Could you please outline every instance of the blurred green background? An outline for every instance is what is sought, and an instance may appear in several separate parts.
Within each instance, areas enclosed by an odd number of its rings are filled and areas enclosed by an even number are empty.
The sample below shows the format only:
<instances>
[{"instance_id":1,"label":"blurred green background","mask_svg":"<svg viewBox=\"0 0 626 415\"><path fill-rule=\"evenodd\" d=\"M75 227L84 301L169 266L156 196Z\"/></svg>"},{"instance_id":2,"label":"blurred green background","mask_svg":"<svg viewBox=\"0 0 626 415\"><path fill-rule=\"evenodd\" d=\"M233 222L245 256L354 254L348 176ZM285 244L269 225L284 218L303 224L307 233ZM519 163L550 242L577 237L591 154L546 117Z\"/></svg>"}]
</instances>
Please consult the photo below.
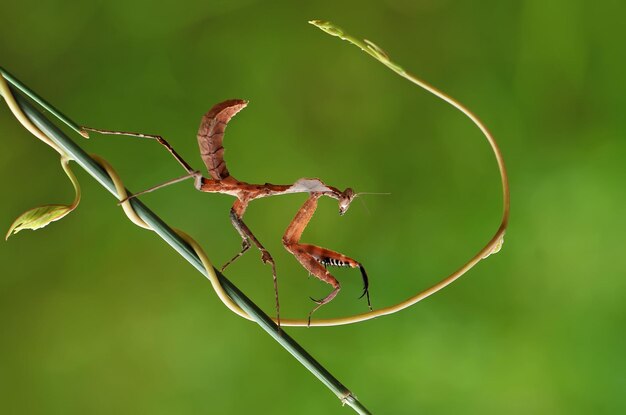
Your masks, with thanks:
<instances>
[{"instance_id":1,"label":"blurred green background","mask_svg":"<svg viewBox=\"0 0 626 415\"><path fill-rule=\"evenodd\" d=\"M288 330L376 414L613 414L626 412L626 349L624 175L625 135L624 32L618 28L626 10L621 1L486 1L275 2L217 1L4 2L0 30L1 64L77 122L95 127L163 134L193 166L202 167L195 137L200 118L213 104L229 98L248 98L251 104L231 124L226 135L227 163L234 177L252 182L290 183L301 177L319 177L331 185L392 195L363 197L368 209L357 201L345 217L338 217L336 202L324 199L303 240L343 252L363 262L370 275L373 306L391 305L447 276L477 252L496 231L501 211L498 173L490 149L476 128L456 110L402 79L355 48L306 24L311 18L330 19L353 34L374 40L403 66L465 103L492 129L504 153L512 186L512 217L504 248L446 290L399 314L344 328ZM206 280L157 237L130 224L111 196L83 171L78 171L84 200L72 215L37 232L25 231L0 245L0 412L8 414L135 414L352 413L259 328L232 315L217 299ZM40 204L69 202L73 194L54 153L21 128L2 103L0 127L4 147L0 154L0 222L5 229L22 211ZM221 265L237 251L241 241L227 219L232 197L195 192L189 181L149 195L143 200L170 224L186 230L202 242L214 262ZM273 254L278 267L283 315L303 318L312 306L308 296L322 297L330 287L310 277L280 245L281 235L305 197L301 195L260 200L250 205L246 222ZM183 173L159 146L132 138L98 137L85 141L73 134L84 148L113 162L130 189L140 190ZM228 270L227 275L269 313L274 309L270 270L253 250ZM336 270L344 290L317 315L330 317L366 310L356 270Z\"/></svg>"}]
</instances>

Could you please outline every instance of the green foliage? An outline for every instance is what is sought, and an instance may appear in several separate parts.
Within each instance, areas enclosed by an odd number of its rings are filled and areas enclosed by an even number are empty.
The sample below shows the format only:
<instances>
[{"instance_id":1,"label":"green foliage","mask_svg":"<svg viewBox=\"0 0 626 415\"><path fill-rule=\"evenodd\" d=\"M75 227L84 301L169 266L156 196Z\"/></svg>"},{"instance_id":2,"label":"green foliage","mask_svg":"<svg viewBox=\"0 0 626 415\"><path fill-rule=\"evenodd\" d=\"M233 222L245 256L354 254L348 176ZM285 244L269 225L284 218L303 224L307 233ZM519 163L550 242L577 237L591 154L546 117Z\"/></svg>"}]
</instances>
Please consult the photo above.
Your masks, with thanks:
<instances>
[{"instance_id":1,"label":"green foliage","mask_svg":"<svg viewBox=\"0 0 626 415\"><path fill-rule=\"evenodd\" d=\"M21 214L11 225L6 235L5 240L12 234L16 234L22 230L27 229L35 230L46 226L52 222L61 219L73 210L71 205L52 204L38 207L29 210Z\"/></svg>"},{"instance_id":2,"label":"green foliage","mask_svg":"<svg viewBox=\"0 0 626 415\"><path fill-rule=\"evenodd\" d=\"M12 234L16 234L22 230L27 229L36 230L44 227L53 222L61 219L74 210L79 204L81 196L81 192L79 184L75 176L69 167L69 159L65 157L61 157L61 163L62 167L72 183L75 193L74 201L70 205L56 204L50 204L37 207L28 210L17 217L10 227L5 237L7 240Z\"/></svg>"}]
</instances>

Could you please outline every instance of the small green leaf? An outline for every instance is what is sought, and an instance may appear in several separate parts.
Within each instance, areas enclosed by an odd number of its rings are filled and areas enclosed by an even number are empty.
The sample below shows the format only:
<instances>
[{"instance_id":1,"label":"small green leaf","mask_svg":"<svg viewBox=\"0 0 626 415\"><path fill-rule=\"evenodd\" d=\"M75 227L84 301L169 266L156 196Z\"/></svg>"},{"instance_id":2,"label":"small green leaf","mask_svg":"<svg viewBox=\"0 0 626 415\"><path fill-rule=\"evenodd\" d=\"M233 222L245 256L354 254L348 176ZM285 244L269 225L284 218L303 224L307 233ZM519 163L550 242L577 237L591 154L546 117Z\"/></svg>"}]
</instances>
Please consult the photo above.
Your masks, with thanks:
<instances>
[{"instance_id":1,"label":"small green leaf","mask_svg":"<svg viewBox=\"0 0 626 415\"><path fill-rule=\"evenodd\" d=\"M321 20L312 20L308 22L317 27L330 35L339 37L343 37L344 33L342 29L336 26L330 22Z\"/></svg>"},{"instance_id":2,"label":"small green leaf","mask_svg":"<svg viewBox=\"0 0 626 415\"><path fill-rule=\"evenodd\" d=\"M5 241L10 236L24 229L28 229L35 230L46 226L51 222L59 220L75 209L80 202L81 192L77 179L69 167L70 160L67 156L63 156L60 161L63 168L70 180L75 190L75 198L71 205L55 204L51 204L38 207L29 210L20 215L11 225L5 237Z\"/></svg>"},{"instance_id":3,"label":"small green leaf","mask_svg":"<svg viewBox=\"0 0 626 415\"><path fill-rule=\"evenodd\" d=\"M13 222L8 231L5 238L6 239L13 234L15 234L24 229L30 229L35 230L44 227L54 221L61 219L73 210L72 205L51 204L53 205L46 205L34 208L27 211L22 214Z\"/></svg>"},{"instance_id":4,"label":"small green leaf","mask_svg":"<svg viewBox=\"0 0 626 415\"><path fill-rule=\"evenodd\" d=\"M407 77L407 74L403 68L392 61L384 50L372 42L366 39L361 40L348 34L342 29L327 21L317 20L312 20L308 22L317 27L330 35L339 37L341 39L349 42L362 49L362 50L381 62L401 76Z\"/></svg>"}]
</instances>

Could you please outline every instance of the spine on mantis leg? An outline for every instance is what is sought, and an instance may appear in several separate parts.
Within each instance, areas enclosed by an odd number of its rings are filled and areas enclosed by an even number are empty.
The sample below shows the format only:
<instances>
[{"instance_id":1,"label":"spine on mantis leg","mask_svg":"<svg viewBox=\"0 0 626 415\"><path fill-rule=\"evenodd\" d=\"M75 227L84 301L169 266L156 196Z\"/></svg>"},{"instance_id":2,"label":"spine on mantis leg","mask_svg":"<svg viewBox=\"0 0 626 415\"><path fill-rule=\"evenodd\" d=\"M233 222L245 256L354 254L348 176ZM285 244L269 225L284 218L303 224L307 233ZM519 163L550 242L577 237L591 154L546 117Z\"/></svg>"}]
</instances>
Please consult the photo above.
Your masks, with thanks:
<instances>
[{"instance_id":1,"label":"spine on mantis leg","mask_svg":"<svg viewBox=\"0 0 626 415\"><path fill-rule=\"evenodd\" d=\"M222 102L214 106L203 116L197 136L202 158L207 168L209 173L214 180L223 180L231 176L225 164L223 142L224 132L228 123L233 116L246 107L247 103L245 100L234 99Z\"/></svg>"}]
</instances>

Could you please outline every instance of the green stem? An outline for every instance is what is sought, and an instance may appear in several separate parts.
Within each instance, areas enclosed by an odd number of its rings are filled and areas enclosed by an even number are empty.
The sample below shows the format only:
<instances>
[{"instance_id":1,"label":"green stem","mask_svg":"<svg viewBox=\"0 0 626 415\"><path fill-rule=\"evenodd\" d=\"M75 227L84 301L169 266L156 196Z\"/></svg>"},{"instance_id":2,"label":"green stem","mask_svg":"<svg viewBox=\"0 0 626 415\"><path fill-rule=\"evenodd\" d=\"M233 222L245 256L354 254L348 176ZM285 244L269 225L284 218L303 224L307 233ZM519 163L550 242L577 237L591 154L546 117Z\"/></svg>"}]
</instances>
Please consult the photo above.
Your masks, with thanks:
<instances>
[{"instance_id":1,"label":"green stem","mask_svg":"<svg viewBox=\"0 0 626 415\"><path fill-rule=\"evenodd\" d=\"M360 414L366 414L370 413L354 396L349 390L282 329L278 328L271 318L267 315L220 272L215 270L223 287L230 297L247 313L275 340L302 364L339 398L343 402ZM68 137L46 117L29 102L12 88L16 100L26 115L37 127L60 147L79 165L84 169L112 194L118 196L113 182L104 169L79 146ZM130 202L137 213L158 235L206 277L207 273L200 259L190 246L175 233L173 229L166 224L137 198L132 198ZM15 78L2 69L0 69L10 83L23 92L77 132L81 133L81 127L69 119Z\"/></svg>"},{"instance_id":2,"label":"green stem","mask_svg":"<svg viewBox=\"0 0 626 415\"><path fill-rule=\"evenodd\" d=\"M30 89L2 67L0 67L0 71L6 80L7 80L15 87L57 118L78 133L85 137L87 137L81 127L66 116L45 100L31 90Z\"/></svg>"}]
</instances>

